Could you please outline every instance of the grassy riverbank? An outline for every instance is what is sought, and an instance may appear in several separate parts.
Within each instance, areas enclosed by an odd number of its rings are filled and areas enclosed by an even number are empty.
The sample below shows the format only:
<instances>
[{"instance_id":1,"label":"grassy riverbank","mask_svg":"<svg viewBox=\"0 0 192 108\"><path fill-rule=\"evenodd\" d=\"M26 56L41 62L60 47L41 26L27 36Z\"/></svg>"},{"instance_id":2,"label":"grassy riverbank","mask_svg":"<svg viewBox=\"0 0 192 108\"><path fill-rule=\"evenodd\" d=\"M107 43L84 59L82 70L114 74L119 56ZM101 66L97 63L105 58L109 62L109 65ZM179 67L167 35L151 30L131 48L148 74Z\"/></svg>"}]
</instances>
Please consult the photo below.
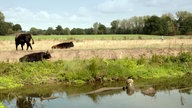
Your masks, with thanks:
<instances>
[{"instance_id":1,"label":"grassy riverbank","mask_svg":"<svg viewBox=\"0 0 192 108\"><path fill-rule=\"evenodd\" d=\"M192 74L192 53L188 52L186 53L181 53L177 56L167 55L154 55L150 58L146 58L145 56L141 56L137 59L133 58L126 58L113 60L109 59L94 58L86 60L75 59L70 61L65 61L61 60L52 62L47 61L30 63L22 63L18 62L12 63L0 62L0 89L14 88L26 85L36 85L40 84L59 83L64 83L68 84L77 83L89 83L111 81L124 81L129 75L136 79L141 79L145 80L152 79L168 78L181 77L187 74Z\"/></svg>"},{"instance_id":2,"label":"grassy riverbank","mask_svg":"<svg viewBox=\"0 0 192 108\"><path fill-rule=\"evenodd\" d=\"M5 108L1 102L0 103L0 108Z\"/></svg>"}]
</instances>

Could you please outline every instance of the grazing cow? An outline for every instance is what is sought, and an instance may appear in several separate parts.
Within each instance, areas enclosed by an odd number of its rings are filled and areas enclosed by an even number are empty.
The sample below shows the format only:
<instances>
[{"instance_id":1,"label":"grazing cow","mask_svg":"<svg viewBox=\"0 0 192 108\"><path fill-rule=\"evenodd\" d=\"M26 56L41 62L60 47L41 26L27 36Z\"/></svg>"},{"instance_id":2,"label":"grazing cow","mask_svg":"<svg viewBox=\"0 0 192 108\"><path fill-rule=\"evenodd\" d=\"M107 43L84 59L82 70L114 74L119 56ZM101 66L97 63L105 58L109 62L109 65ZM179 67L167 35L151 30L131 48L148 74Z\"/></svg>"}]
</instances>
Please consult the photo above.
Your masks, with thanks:
<instances>
[{"instance_id":1,"label":"grazing cow","mask_svg":"<svg viewBox=\"0 0 192 108\"><path fill-rule=\"evenodd\" d=\"M23 51L23 47L26 42L27 46L27 51L29 47L30 47L32 51L32 47L30 41L31 40L32 40L32 44L34 44L34 40L32 38L31 34L27 33L23 33L18 35L15 37L15 40L16 50L18 50L18 45L21 44L21 47Z\"/></svg>"},{"instance_id":2,"label":"grazing cow","mask_svg":"<svg viewBox=\"0 0 192 108\"><path fill-rule=\"evenodd\" d=\"M20 62L31 62L42 61L43 59L47 59L51 58L51 54L47 51L48 52L44 52L32 53L24 56L19 59Z\"/></svg>"},{"instance_id":3,"label":"grazing cow","mask_svg":"<svg viewBox=\"0 0 192 108\"><path fill-rule=\"evenodd\" d=\"M55 45L50 48L54 49L62 49L67 48L74 47L74 46L73 42L66 42L62 43Z\"/></svg>"}]
</instances>

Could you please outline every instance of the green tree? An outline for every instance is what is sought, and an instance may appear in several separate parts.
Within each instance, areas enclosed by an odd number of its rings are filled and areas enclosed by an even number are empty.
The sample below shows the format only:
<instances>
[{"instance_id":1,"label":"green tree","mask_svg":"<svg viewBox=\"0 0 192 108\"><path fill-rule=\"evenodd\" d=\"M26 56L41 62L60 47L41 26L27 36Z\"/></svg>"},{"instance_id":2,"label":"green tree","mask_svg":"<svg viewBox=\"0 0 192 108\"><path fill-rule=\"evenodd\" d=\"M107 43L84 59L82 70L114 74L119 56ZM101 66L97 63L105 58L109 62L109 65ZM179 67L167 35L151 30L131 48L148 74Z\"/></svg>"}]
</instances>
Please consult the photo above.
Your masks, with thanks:
<instances>
[{"instance_id":1,"label":"green tree","mask_svg":"<svg viewBox=\"0 0 192 108\"><path fill-rule=\"evenodd\" d=\"M192 34L192 16L190 16L186 18L180 23L180 28L179 29L181 34L186 35Z\"/></svg>"},{"instance_id":2,"label":"green tree","mask_svg":"<svg viewBox=\"0 0 192 108\"><path fill-rule=\"evenodd\" d=\"M174 16L170 13L166 13L168 14L163 14L161 17L162 24L163 30L163 34L166 35L175 35L176 33L175 21Z\"/></svg>"},{"instance_id":3,"label":"green tree","mask_svg":"<svg viewBox=\"0 0 192 108\"><path fill-rule=\"evenodd\" d=\"M119 20L115 20L111 22L111 33L116 34L119 27L120 20L119 22Z\"/></svg>"},{"instance_id":4,"label":"green tree","mask_svg":"<svg viewBox=\"0 0 192 108\"><path fill-rule=\"evenodd\" d=\"M54 29L52 27L48 27L48 29L46 31L46 35L50 35L54 34Z\"/></svg>"},{"instance_id":5,"label":"green tree","mask_svg":"<svg viewBox=\"0 0 192 108\"><path fill-rule=\"evenodd\" d=\"M133 34L142 34L143 32L143 28L145 24L145 17L138 16L140 17L135 16L133 17L128 20L129 24L128 28L132 31Z\"/></svg>"},{"instance_id":6,"label":"green tree","mask_svg":"<svg viewBox=\"0 0 192 108\"><path fill-rule=\"evenodd\" d=\"M124 19L120 21L120 25L117 31L117 34L126 34L130 33L131 34L132 33L130 29L131 29L131 24L129 20L130 19Z\"/></svg>"},{"instance_id":7,"label":"green tree","mask_svg":"<svg viewBox=\"0 0 192 108\"><path fill-rule=\"evenodd\" d=\"M85 34L83 29L79 28L74 28L71 30L71 34L74 35L81 35Z\"/></svg>"},{"instance_id":8,"label":"green tree","mask_svg":"<svg viewBox=\"0 0 192 108\"><path fill-rule=\"evenodd\" d=\"M11 23L0 21L0 35L5 35L13 33L12 30L12 28L13 24Z\"/></svg>"},{"instance_id":9,"label":"green tree","mask_svg":"<svg viewBox=\"0 0 192 108\"><path fill-rule=\"evenodd\" d=\"M179 34L185 35L186 34L190 34L191 30L190 31L191 26L191 22L189 21L191 21L192 13L191 12L183 11L178 11L176 14L178 20L177 21L177 27Z\"/></svg>"},{"instance_id":10,"label":"green tree","mask_svg":"<svg viewBox=\"0 0 192 108\"><path fill-rule=\"evenodd\" d=\"M187 11L179 11L177 12L176 13L176 14L178 21L182 21L188 17L192 16L192 13Z\"/></svg>"},{"instance_id":11,"label":"green tree","mask_svg":"<svg viewBox=\"0 0 192 108\"><path fill-rule=\"evenodd\" d=\"M68 28L66 28L62 31L64 31L64 35L70 35L70 29Z\"/></svg>"},{"instance_id":12,"label":"green tree","mask_svg":"<svg viewBox=\"0 0 192 108\"><path fill-rule=\"evenodd\" d=\"M6 22L4 22L0 21L0 35L6 35L7 33L7 29L8 31L7 26Z\"/></svg>"},{"instance_id":13,"label":"green tree","mask_svg":"<svg viewBox=\"0 0 192 108\"><path fill-rule=\"evenodd\" d=\"M98 34L99 23L97 22L96 21L93 25L94 34Z\"/></svg>"},{"instance_id":14,"label":"green tree","mask_svg":"<svg viewBox=\"0 0 192 108\"><path fill-rule=\"evenodd\" d=\"M34 27L33 26L30 30L30 32L32 35L36 35L45 34L45 31L41 29L38 29Z\"/></svg>"},{"instance_id":15,"label":"green tree","mask_svg":"<svg viewBox=\"0 0 192 108\"><path fill-rule=\"evenodd\" d=\"M152 16L147 20L145 22L144 33L146 34L161 35L163 34L163 28L162 24L163 26L161 19L157 16Z\"/></svg>"},{"instance_id":16,"label":"green tree","mask_svg":"<svg viewBox=\"0 0 192 108\"><path fill-rule=\"evenodd\" d=\"M92 28L86 28L88 29L84 29L85 33L86 34L91 35L89 34L94 34L94 29Z\"/></svg>"},{"instance_id":17,"label":"green tree","mask_svg":"<svg viewBox=\"0 0 192 108\"><path fill-rule=\"evenodd\" d=\"M63 29L61 25L59 25L57 26L55 31L57 35L63 35L64 33Z\"/></svg>"},{"instance_id":18,"label":"green tree","mask_svg":"<svg viewBox=\"0 0 192 108\"><path fill-rule=\"evenodd\" d=\"M104 25L100 23L99 22L98 33L99 34L106 34L106 29L105 25Z\"/></svg>"},{"instance_id":19,"label":"green tree","mask_svg":"<svg viewBox=\"0 0 192 108\"><path fill-rule=\"evenodd\" d=\"M20 24L17 24L13 25L13 29L12 27L13 31L21 31L22 29Z\"/></svg>"},{"instance_id":20,"label":"green tree","mask_svg":"<svg viewBox=\"0 0 192 108\"><path fill-rule=\"evenodd\" d=\"M117 34L143 34L143 29L145 25L145 21L150 17L148 16L138 16L140 17L135 16L133 17L132 17L128 19L124 19L119 21L119 26L117 32Z\"/></svg>"},{"instance_id":21,"label":"green tree","mask_svg":"<svg viewBox=\"0 0 192 108\"><path fill-rule=\"evenodd\" d=\"M0 10L0 22L4 22L5 18L4 15Z\"/></svg>"}]
</instances>

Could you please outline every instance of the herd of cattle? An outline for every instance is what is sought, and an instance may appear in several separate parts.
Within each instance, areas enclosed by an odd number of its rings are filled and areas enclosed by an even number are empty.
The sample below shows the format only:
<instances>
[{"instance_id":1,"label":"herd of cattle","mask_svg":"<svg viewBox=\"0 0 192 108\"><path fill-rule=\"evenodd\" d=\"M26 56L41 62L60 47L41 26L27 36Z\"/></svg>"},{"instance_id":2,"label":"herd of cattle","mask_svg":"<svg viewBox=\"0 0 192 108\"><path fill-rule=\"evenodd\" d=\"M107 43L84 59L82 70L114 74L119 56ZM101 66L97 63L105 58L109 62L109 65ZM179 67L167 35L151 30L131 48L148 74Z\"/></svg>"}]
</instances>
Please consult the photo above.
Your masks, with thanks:
<instances>
[{"instance_id":1,"label":"herd of cattle","mask_svg":"<svg viewBox=\"0 0 192 108\"><path fill-rule=\"evenodd\" d=\"M42 52L32 53L24 56L19 59L20 62L31 62L42 61L44 59L49 59L51 58L51 54L47 51L46 52ZM23 50L23 46L26 44L27 45L27 49L26 49L27 51L29 47L30 47L32 51L32 46L30 42L31 40L33 45L34 43L34 41L31 34L29 33L21 33L23 34L16 35L15 40L16 50L18 50L18 46L21 45L21 49ZM50 48L55 49L64 49L74 47L74 46L73 42L62 42L64 43L60 43L56 45L54 45Z\"/></svg>"}]
</instances>

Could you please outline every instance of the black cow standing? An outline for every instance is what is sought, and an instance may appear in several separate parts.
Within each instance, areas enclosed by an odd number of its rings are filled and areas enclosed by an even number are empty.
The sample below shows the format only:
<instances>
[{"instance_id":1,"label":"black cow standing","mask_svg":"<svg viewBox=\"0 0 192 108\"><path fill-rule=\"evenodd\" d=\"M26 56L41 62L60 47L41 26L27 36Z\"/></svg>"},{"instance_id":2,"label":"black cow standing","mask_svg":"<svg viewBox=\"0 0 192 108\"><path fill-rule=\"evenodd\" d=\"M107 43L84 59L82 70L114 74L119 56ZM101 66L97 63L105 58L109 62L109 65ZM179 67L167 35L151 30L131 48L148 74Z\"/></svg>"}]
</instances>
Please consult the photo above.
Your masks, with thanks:
<instances>
[{"instance_id":1,"label":"black cow standing","mask_svg":"<svg viewBox=\"0 0 192 108\"><path fill-rule=\"evenodd\" d=\"M47 51L48 52L44 52L32 53L24 56L19 59L20 62L33 62L42 61L44 59L50 59L51 58L51 54Z\"/></svg>"},{"instance_id":2,"label":"black cow standing","mask_svg":"<svg viewBox=\"0 0 192 108\"><path fill-rule=\"evenodd\" d=\"M74 46L73 42L64 42L56 45L54 45L50 48L55 49L60 49L67 48L74 47Z\"/></svg>"},{"instance_id":3,"label":"black cow standing","mask_svg":"<svg viewBox=\"0 0 192 108\"><path fill-rule=\"evenodd\" d=\"M15 40L16 50L18 50L18 45L21 44L21 47L23 51L23 47L26 42L27 46L27 51L29 47L30 47L32 51L32 47L30 42L32 39L32 44L34 44L34 40L32 38L31 34L27 33L23 33L18 35L15 37Z\"/></svg>"}]
</instances>

